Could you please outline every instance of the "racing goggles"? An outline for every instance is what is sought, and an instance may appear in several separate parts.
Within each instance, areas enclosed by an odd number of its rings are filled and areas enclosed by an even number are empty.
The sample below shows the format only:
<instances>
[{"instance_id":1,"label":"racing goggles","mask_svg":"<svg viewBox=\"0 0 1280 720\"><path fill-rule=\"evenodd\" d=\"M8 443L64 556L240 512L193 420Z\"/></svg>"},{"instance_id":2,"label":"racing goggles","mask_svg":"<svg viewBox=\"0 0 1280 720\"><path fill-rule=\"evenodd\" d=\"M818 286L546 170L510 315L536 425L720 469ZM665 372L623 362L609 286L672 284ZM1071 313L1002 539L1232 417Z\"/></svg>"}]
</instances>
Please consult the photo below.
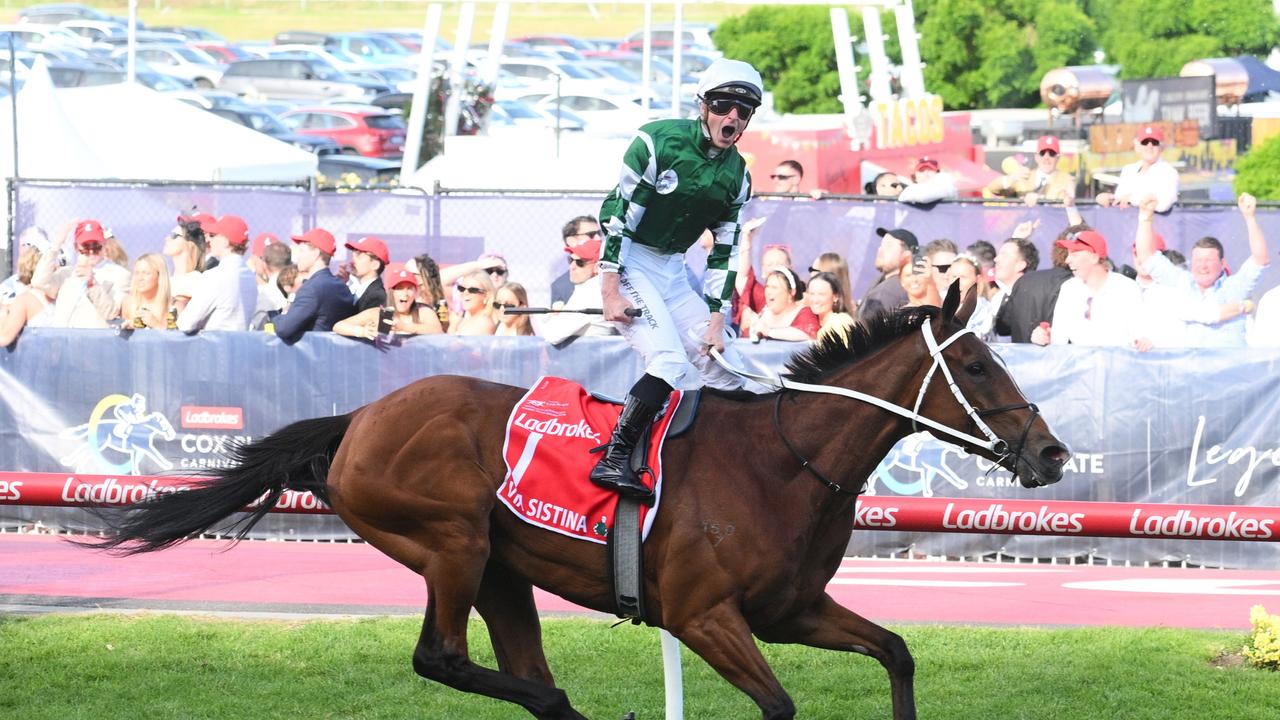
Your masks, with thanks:
<instances>
[{"instance_id":1,"label":"racing goggles","mask_svg":"<svg viewBox=\"0 0 1280 720\"><path fill-rule=\"evenodd\" d=\"M711 113L718 116L724 116L729 114L732 109L736 108L738 112L738 117L744 121L749 120L755 110L755 107L739 99L726 97L709 97L705 99L705 103Z\"/></svg>"}]
</instances>

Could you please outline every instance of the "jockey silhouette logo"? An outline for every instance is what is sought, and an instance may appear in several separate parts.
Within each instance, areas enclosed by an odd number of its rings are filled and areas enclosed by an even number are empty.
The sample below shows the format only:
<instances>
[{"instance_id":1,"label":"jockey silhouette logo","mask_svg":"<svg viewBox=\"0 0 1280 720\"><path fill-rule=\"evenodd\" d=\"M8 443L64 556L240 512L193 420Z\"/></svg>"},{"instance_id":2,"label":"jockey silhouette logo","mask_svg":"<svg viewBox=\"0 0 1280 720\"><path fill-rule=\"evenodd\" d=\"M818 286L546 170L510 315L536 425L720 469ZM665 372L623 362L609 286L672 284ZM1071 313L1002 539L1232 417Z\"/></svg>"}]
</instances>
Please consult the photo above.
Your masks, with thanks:
<instances>
[{"instance_id":1,"label":"jockey silhouette logo","mask_svg":"<svg viewBox=\"0 0 1280 720\"><path fill-rule=\"evenodd\" d=\"M964 450L937 440L927 433L922 432L905 437L877 467L868 484L868 494L872 494L877 481L888 491L900 495L920 495L930 498L933 494L933 481L939 477L961 491L968 488L968 482L959 476L947 463L948 455L955 455L957 459L965 459L970 455ZM892 472L895 468L915 476L911 480L904 482L897 479Z\"/></svg>"},{"instance_id":2,"label":"jockey silhouette logo","mask_svg":"<svg viewBox=\"0 0 1280 720\"><path fill-rule=\"evenodd\" d=\"M118 394L112 394L100 400L93 410L87 423L71 428L62 433L62 437L79 441L80 445L67 456L60 458L61 465L72 467L76 472L139 475L144 458L148 458L162 470L173 469L173 463L166 459L155 447L156 439L171 441L177 436L169 420L160 412L148 412L145 397L136 393L129 397Z\"/></svg>"}]
</instances>

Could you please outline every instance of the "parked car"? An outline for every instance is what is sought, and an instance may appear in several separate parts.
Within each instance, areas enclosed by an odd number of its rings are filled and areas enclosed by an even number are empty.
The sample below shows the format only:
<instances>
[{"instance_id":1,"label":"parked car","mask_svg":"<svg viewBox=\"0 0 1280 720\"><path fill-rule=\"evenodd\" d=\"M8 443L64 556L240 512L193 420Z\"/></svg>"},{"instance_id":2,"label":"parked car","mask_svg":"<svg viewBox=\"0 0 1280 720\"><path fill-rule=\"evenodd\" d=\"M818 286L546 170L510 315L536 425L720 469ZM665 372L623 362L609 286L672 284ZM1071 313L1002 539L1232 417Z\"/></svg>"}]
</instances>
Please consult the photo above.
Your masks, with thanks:
<instances>
[{"instance_id":1,"label":"parked car","mask_svg":"<svg viewBox=\"0 0 1280 720\"><path fill-rule=\"evenodd\" d=\"M275 38L276 45L291 44L318 45L330 51L335 51L356 61L374 65L391 64L403 64L411 60L412 54L400 43L388 37L372 33L320 33L305 31L291 31L278 34Z\"/></svg>"},{"instance_id":2,"label":"parked car","mask_svg":"<svg viewBox=\"0 0 1280 720\"><path fill-rule=\"evenodd\" d=\"M170 44L166 45L137 45L136 50L136 59L147 64L155 71L174 76L189 81L199 88L211 89L217 86L222 74L222 69L215 59L202 51L182 45ZM127 54L127 46L114 51L111 56L118 61L123 62Z\"/></svg>"},{"instance_id":3,"label":"parked car","mask_svg":"<svg viewBox=\"0 0 1280 720\"><path fill-rule=\"evenodd\" d=\"M99 10L82 4L66 3L35 5L18 11L19 22L56 24L68 20L92 20L118 23L127 26L127 18L110 15ZM143 24L139 20L135 27L144 28Z\"/></svg>"},{"instance_id":4,"label":"parked car","mask_svg":"<svg viewBox=\"0 0 1280 720\"><path fill-rule=\"evenodd\" d=\"M333 139L316 135L307 135L294 132L273 115L265 111L241 103L208 109L213 114L314 153L318 154L339 153L342 148Z\"/></svg>"},{"instance_id":5,"label":"parked car","mask_svg":"<svg viewBox=\"0 0 1280 720\"><path fill-rule=\"evenodd\" d=\"M19 23L17 24L0 25L0 33L11 34L18 41L29 48L35 46L52 49L65 48L87 49L91 45L92 41L77 34L68 29L55 24Z\"/></svg>"},{"instance_id":6,"label":"parked car","mask_svg":"<svg viewBox=\"0 0 1280 720\"><path fill-rule=\"evenodd\" d=\"M554 109L538 108L525 102L506 100L494 102L485 118L487 133L492 136L533 135L546 137L556 129L556 115ZM560 129L564 132L583 132L587 123L567 109L562 109L560 115Z\"/></svg>"},{"instance_id":7,"label":"parked car","mask_svg":"<svg viewBox=\"0 0 1280 720\"><path fill-rule=\"evenodd\" d=\"M670 105L661 101L651 100L649 112L645 112L639 95L621 95L576 93L569 95L562 95L559 99L559 107L570 111L586 122L586 133L614 136L630 136L641 125L651 120L666 116ZM554 112L557 105L557 97L547 96L536 102L535 107Z\"/></svg>"},{"instance_id":8,"label":"parked car","mask_svg":"<svg viewBox=\"0 0 1280 720\"><path fill-rule=\"evenodd\" d=\"M719 57L712 36L715 28L715 24L697 23L683 23L681 33L682 41L682 47L695 48L716 52ZM651 27L651 47L672 47L675 33L673 25L667 24L662 24ZM643 45L643 29L638 29L627 36L618 48L623 51L640 51Z\"/></svg>"},{"instance_id":9,"label":"parked car","mask_svg":"<svg viewBox=\"0 0 1280 720\"><path fill-rule=\"evenodd\" d=\"M522 43L533 46L546 45L556 45L570 48L580 53L595 52L598 48L594 43L568 35L545 34L541 35L533 35L514 38L513 42Z\"/></svg>"},{"instance_id":10,"label":"parked car","mask_svg":"<svg viewBox=\"0 0 1280 720\"><path fill-rule=\"evenodd\" d=\"M149 29L158 32L167 32L181 35L191 41L227 43L221 35L204 28L184 26L154 26Z\"/></svg>"},{"instance_id":11,"label":"parked car","mask_svg":"<svg viewBox=\"0 0 1280 720\"><path fill-rule=\"evenodd\" d=\"M138 83L155 91L169 93L190 91L194 89L193 83L171 75L155 72L149 69L135 67L135 79Z\"/></svg>"},{"instance_id":12,"label":"parked car","mask_svg":"<svg viewBox=\"0 0 1280 720\"><path fill-rule=\"evenodd\" d=\"M385 186L398 184L401 167L400 161L380 158L375 158L346 154L327 154L319 158L317 173L322 179L321 186L346 185Z\"/></svg>"},{"instance_id":13,"label":"parked car","mask_svg":"<svg viewBox=\"0 0 1280 720\"><path fill-rule=\"evenodd\" d=\"M221 64L227 64L240 60L257 59L259 56L247 51L237 44L213 41L199 41L190 43L191 47L201 50L215 59Z\"/></svg>"},{"instance_id":14,"label":"parked car","mask_svg":"<svg viewBox=\"0 0 1280 720\"><path fill-rule=\"evenodd\" d=\"M135 31L135 42L139 45L157 45L161 44L170 45L187 45L187 38L179 34L163 32L141 31ZM119 47L127 45L127 35L109 36L99 41L104 44Z\"/></svg>"},{"instance_id":15,"label":"parked car","mask_svg":"<svg viewBox=\"0 0 1280 720\"><path fill-rule=\"evenodd\" d=\"M109 38L123 37L127 35L127 26L115 22L91 20L69 20L61 22L59 26L88 40L92 43L104 42Z\"/></svg>"},{"instance_id":16,"label":"parked car","mask_svg":"<svg viewBox=\"0 0 1280 720\"><path fill-rule=\"evenodd\" d=\"M262 48L263 57L272 58L278 57L301 58L316 60L323 62L343 72L348 72L353 69L361 69L373 67L365 63L353 59L340 51L327 49L323 45L300 43L288 43L271 45Z\"/></svg>"},{"instance_id":17,"label":"parked car","mask_svg":"<svg viewBox=\"0 0 1280 720\"><path fill-rule=\"evenodd\" d=\"M370 34L390 38L398 43L412 54L418 54L421 49L422 30L410 29L385 29L381 30L369 30ZM442 36L437 35L435 43L435 52L440 53L452 49L452 44Z\"/></svg>"},{"instance_id":18,"label":"parked car","mask_svg":"<svg viewBox=\"0 0 1280 720\"><path fill-rule=\"evenodd\" d=\"M343 98L357 98L368 99L390 90L386 85L351 78L330 66L319 61L300 58L274 58L268 59L237 61L228 66L219 84L219 88L241 95L251 95L262 98L315 100Z\"/></svg>"},{"instance_id":19,"label":"parked car","mask_svg":"<svg viewBox=\"0 0 1280 720\"><path fill-rule=\"evenodd\" d=\"M345 150L369 157L400 157L403 152L406 127L402 116L379 107L367 106L363 108L337 107L313 107L297 109L283 114L280 119L288 127L301 134L322 136L333 139Z\"/></svg>"},{"instance_id":20,"label":"parked car","mask_svg":"<svg viewBox=\"0 0 1280 720\"><path fill-rule=\"evenodd\" d=\"M230 107L243 105L244 101L238 96L230 92L215 90L202 90L187 92L175 93L174 97L187 103L206 110L216 108Z\"/></svg>"},{"instance_id":21,"label":"parked car","mask_svg":"<svg viewBox=\"0 0 1280 720\"><path fill-rule=\"evenodd\" d=\"M124 83L126 77L125 71L117 69L108 69L92 63L72 63L61 62L48 64L48 69L53 85L60 88L93 86Z\"/></svg>"}]
</instances>

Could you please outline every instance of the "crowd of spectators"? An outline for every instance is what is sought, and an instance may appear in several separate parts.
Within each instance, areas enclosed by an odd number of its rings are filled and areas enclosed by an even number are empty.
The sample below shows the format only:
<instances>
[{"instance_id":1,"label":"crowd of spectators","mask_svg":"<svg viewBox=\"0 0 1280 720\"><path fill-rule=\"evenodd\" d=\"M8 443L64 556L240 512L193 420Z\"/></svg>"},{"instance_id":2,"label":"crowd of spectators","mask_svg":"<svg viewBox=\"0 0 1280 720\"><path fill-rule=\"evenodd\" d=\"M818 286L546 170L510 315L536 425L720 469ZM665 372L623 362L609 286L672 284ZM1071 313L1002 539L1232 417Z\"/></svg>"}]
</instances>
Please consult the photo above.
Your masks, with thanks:
<instances>
[{"instance_id":1,"label":"crowd of spectators","mask_svg":"<svg viewBox=\"0 0 1280 720\"><path fill-rule=\"evenodd\" d=\"M1056 167L1061 152L1057 137L1040 138L1035 169L1018 167L987 187L987 195L1062 202L1067 215L1046 259L1032 240L1041 222L1024 223L997 245L979 240L962 249L946 237L922 241L908 228L877 228L874 282L859 294L851 285L849 261L836 252L821 252L805 270L797 269L788 245L763 247L758 274L753 262L755 237L764 218L743 222L731 324L749 341L807 342L906 306L939 305L953 282L977 297L967 328L989 341L1129 347L1140 353L1154 348L1280 346L1280 288L1270 291L1255 305L1250 298L1269 261L1267 243L1256 217L1256 199L1243 193L1237 201L1251 253L1231 270L1221 242L1208 236L1194 243L1189 259L1168 248L1151 223L1177 199L1177 177L1160 157L1160 128L1144 128L1133 141L1140 160L1123 171L1120 185L1101 204L1139 209L1136 238L1109 238L1085 224L1075 206L1070 177ZM268 331L291 343L309 332L332 332L373 342L411 335L538 335L557 346L583 336L614 335L618 329L597 314L575 311L600 309L602 233L596 217L584 213L565 222L559 239L566 270L549 286L551 305L534 316L507 311L529 307L529 292L509 277L506 259L493 253L443 267L426 253L394 263L385 241L369 235L344 244L347 260L334 268L338 242L326 228L314 228L283 242L269 231L253 236L242 217L184 214L156 249L130 262L109 229L95 219L70 222L52 237L32 227L20 234L17 273L0 284L0 345L12 345L25 327L119 328L123 331ZM867 182L867 193L931 202L954 195L954 185L933 159L920 158L910 182L886 172ZM780 162L770 176L774 190L800 202L822 194L798 191L805 172L797 161ZM689 266L689 283L700 287L700 268ZM713 239L708 231L701 242L707 250Z\"/></svg>"}]
</instances>

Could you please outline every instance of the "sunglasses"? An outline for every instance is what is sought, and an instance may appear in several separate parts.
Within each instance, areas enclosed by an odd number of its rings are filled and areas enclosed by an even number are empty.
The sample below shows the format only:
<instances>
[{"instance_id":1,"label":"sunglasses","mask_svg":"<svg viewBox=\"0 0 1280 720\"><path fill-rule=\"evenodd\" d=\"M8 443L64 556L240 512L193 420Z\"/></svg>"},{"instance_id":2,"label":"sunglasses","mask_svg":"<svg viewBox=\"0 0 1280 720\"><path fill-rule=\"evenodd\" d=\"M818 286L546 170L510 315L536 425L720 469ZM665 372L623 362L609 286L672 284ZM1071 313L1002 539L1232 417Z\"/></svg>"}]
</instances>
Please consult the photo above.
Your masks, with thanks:
<instances>
[{"instance_id":1,"label":"sunglasses","mask_svg":"<svg viewBox=\"0 0 1280 720\"><path fill-rule=\"evenodd\" d=\"M934 264L932 267L941 273L946 273L952 265L950 264Z\"/></svg>"},{"instance_id":2,"label":"sunglasses","mask_svg":"<svg viewBox=\"0 0 1280 720\"><path fill-rule=\"evenodd\" d=\"M568 262L579 267L585 267L589 264L596 261L579 258L573 258L568 258Z\"/></svg>"},{"instance_id":3,"label":"sunglasses","mask_svg":"<svg viewBox=\"0 0 1280 720\"><path fill-rule=\"evenodd\" d=\"M789 181L797 176L793 174L789 175L783 174L772 174L768 177L776 181Z\"/></svg>"},{"instance_id":4,"label":"sunglasses","mask_svg":"<svg viewBox=\"0 0 1280 720\"><path fill-rule=\"evenodd\" d=\"M1161 144L1160 141L1153 138L1148 138L1141 141L1141 144L1145 146L1158 146Z\"/></svg>"},{"instance_id":5,"label":"sunglasses","mask_svg":"<svg viewBox=\"0 0 1280 720\"><path fill-rule=\"evenodd\" d=\"M495 268L488 270L489 274L501 276L505 276L508 272L506 268Z\"/></svg>"},{"instance_id":6,"label":"sunglasses","mask_svg":"<svg viewBox=\"0 0 1280 720\"><path fill-rule=\"evenodd\" d=\"M520 307L516 304L512 303L504 303L494 302L492 304L494 309L501 310L510 309Z\"/></svg>"},{"instance_id":7,"label":"sunglasses","mask_svg":"<svg viewBox=\"0 0 1280 720\"><path fill-rule=\"evenodd\" d=\"M586 237L590 239L596 239L602 237L602 233L599 229L592 231L577 233L571 235L568 237Z\"/></svg>"},{"instance_id":8,"label":"sunglasses","mask_svg":"<svg viewBox=\"0 0 1280 720\"><path fill-rule=\"evenodd\" d=\"M475 287L467 287L459 284L455 286L459 293L468 293L476 295L483 295L487 292L483 288Z\"/></svg>"},{"instance_id":9,"label":"sunglasses","mask_svg":"<svg viewBox=\"0 0 1280 720\"><path fill-rule=\"evenodd\" d=\"M86 243L78 247L78 250L83 254L100 254L103 250L103 245L96 243Z\"/></svg>"},{"instance_id":10,"label":"sunglasses","mask_svg":"<svg viewBox=\"0 0 1280 720\"><path fill-rule=\"evenodd\" d=\"M745 121L751 117L755 109L754 107L742 101L730 98L715 98L706 100L706 105L711 113L718 116L724 116L729 114L732 109L737 109L739 118Z\"/></svg>"},{"instance_id":11,"label":"sunglasses","mask_svg":"<svg viewBox=\"0 0 1280 720\"><path fill-rule=\"evenodd\" d=\"M1058 152L1051 150L1043 150L1039 152L1039 156L1058 157Z\"/></svg>"},{"instance_id":12,"label":"sunglasses","mask_svg":"<svg viewBox=\"0 0 1280 720\"><path fill-rule=\"evenodd\" d=\"M893 182L888 184L888 188L899 189L904 189L905 185L900 182Z\"/></svg>"}]
</instances>

